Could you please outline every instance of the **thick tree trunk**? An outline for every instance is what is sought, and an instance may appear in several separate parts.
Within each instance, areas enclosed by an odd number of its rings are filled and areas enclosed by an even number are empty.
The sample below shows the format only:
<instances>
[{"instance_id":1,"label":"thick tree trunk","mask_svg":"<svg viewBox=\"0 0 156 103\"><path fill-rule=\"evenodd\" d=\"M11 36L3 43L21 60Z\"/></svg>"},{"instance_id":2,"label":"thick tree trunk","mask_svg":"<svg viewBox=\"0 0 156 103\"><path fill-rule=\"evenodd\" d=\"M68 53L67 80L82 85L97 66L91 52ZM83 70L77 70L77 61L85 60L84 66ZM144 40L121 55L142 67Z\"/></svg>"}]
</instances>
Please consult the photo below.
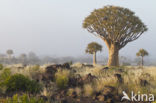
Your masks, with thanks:
<instances>
[{"instance_id":1,"label":"thick tree trunk","mask_svg":"<svg viewBox=\"0 0 156 103\"><path fill-rule=\"evenodd\" d=\"M109 53L108 64L106 65L111 66L119 66L119 50L117 45L113 44L112 44L108 47Z\"/></svg>"},{"instance_id":2,"label":"thick tree trunk","mask_svg":"<svg viewBox=\"0 0 156 103\"><path fill-rule=\"evenodd\" d=\"M94 52L93 55L93 65L96 65L96 52Z\"/></svg>"}]
</instances>

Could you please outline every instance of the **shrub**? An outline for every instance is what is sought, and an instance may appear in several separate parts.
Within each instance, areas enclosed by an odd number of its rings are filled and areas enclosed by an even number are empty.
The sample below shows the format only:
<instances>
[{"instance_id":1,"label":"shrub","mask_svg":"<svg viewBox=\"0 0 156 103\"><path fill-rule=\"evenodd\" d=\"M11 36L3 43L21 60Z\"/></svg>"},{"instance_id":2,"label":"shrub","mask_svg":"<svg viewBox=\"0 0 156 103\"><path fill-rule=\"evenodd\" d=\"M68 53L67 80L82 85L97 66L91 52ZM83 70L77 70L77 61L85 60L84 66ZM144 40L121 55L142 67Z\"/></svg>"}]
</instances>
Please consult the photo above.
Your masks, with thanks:
<instances>
[{"instance_id":1,"label":"shrub","mask_svg":"<svg viewBox=\"0 0 156 103\"><path fill-rule=\"evenodd\" d=\"M47 103L47 102L40 98L32 97L30 97L26 94L21 95L21 96L17 94L15 94L12 98L0 99L1 102L6 103Z\"/></svg>"},{"instance_id":2,"label":"shrub","mask_svg":"<svg viewBox=\"0 0 156 103\"><path fill-rule=\"evenodd\" d=\"M67 87L68 86L69 76L70 73L69 70L61 70L59 69L55 75L56 85L57 85L59 89L63 89Z\"/></svg>"},{"instance_id":3,"label":"shrub","mask_svg":"<svg viewBox=\"0 0 156 103\"><path fill-rule=\"evenodd\" d=\"M28 91L30 93L34 94L35 92L35 94L39 93L42 89L42 86L38 83L35 81L33 80L29 82Z\"/></svg>"},{"instance_id":4,"label":"shrub","mask_svg":"<svg viewBox=\"0 0 156 103\"><path fill-rule=\"evenodd\" d=\"M10 78L11 74L11 70L9 68L5 68L0 75L0 87L3 87L8 79Z\"/></svg>"},{"instance_id":5,"label":"shrub","mask_svg":"<svg viewBox=\"0 0 156 103\"><path fill-rule=\"evenodd\" d=\"M8 79L6 83L7 91L8 92L28 92L33 94L34 93L39 93L41 91L41 87L40 84L39 84L35 81L31 80L27 77L23 76L25 75L20 74L17 74L13 75Z\"/></svg>"},{"instance_id":6,"label":"shrub","mask_svg":"<svg viewBox=\"0 0 156 103\"><path fill-rule=\"evenodd\" d=\"M0 65L0 70L2 70L3 69L3 65L1 63Z\"/></svg>"},{"instance_id":7,"label":"shrub","mask_svg":"<svg viewBox=\"0 0 156 103\"><path fill-rule=\"evenodd\" d=\"M34 65L32 68L32 70L37 71L41 68L40 67L39 65Z\"/></svg>"}]
</instances>

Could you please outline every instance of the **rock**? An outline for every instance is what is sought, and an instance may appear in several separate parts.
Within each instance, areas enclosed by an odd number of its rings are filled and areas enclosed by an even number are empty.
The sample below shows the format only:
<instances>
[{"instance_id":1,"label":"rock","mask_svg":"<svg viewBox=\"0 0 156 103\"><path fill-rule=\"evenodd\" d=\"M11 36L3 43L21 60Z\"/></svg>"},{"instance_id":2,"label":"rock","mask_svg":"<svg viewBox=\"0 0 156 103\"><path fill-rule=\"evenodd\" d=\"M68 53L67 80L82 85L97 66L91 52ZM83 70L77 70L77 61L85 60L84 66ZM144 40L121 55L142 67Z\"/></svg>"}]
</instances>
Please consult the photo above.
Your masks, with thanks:
<instances>
[{"instance_id":1,"label":"rock","mask_svg":"<svg viewBox=\"0 0 156 103\"><path fill-rule=\"evenodd\" d=\"M121 75L121 74L116 73L116 74L113 75L117 78L117 79L120 84L123 83L123 79Z\"/></svg>"},{"instance_id":2,"label":"rock","mask_svg":"<svg viewBox=\"0 0 156 103\"><path fill-rule=\"evenodd\" d=\"M83 86L84 83L81 76L78 74L74 76L69 78L69 86L73 87L78 86Z\"/></svg>"},{"instance_id":3,"label":"rock","mask_svg":"<svg viewBox=\"0 0 156 103\"><path fill-rule=\"evenodd\" d=\"M71 96L71 97L76 98L77 98L77 93L74 91Z\"/></svg>"},{"instance_id":4,"label":"rock","mask_svg":"<svg viewBox=\"0 0 156 103\"><path fill-rule=\"evenodd\" d=\"M55 75L55 74L60 67L61 69L62 65L60 64L53 64L55 65L51 65L47 67L46 66L45 73L43 75L42 80L45 81L54 81Z\"/></svg>"},{"instance_id":5,"label":"rock","mask_svg":"<svg viewBox=\"0 0 156 103\"><path fill-rule=\"evenodd\" d=\"M59 94L62 96L60 97L64 97L67 93L67 91L66 90L62 90Z\"/></svg>"},{"instance_id":6,"label":"rock","mask_svg":"<svg viewBox=\"0 0 156 103\"><path fill-rule=\"evenodd\" d=\"M97 95L97 99L100 101L104 101L105 99L106 98L102 95L99 95L98 97Z\"/></svg>"},{"instance_id":7,"label":"rock","mask_svg":"<svg viewBox=\"0 0 156 103\"><path fill-rule=\"evenodd\" d=\"M90 72L89 74L82 78L82 79L84 82L85 83L89 83L96 79L97 79L97 77L92 75Z\"/></svg>"},{"instance_id":8,"label":"rock","mask_svg":"<svg viewBox=\"0 0 156 103\"><path fill-rule=\"evenodd\" d=\"M106 67L102 68L102 70L108 70L109 68L110 67Z\"/></svg>"},{"instance_id":9,"label":"rock","mask_svg":"<svg viewBox=\"0 0 156 103\"><path fill-rule=\"evenodd\" d=\"M38 73L35 75L31 77L38 82L40 82L42 79L43 78L43 74L42 73Z\"/></svg>"},{"instance_id":10,"label":"rock","mask_svg":"<svg viewBox=\"0 0 156 103\"><path fill-rule=\"evenodd\" d=\"M77 70L73 69L72 68L71 73L76 73L76 71Z\"/></svg>"},{"instance_id":11,"label":"rock","mask_svg":"<svg viewBox=\"0 0 156 103\"><path fill-rule=\"evenodd\" d=\"M115 90L115 88L111 86L105 86L103 91L97 92L93 98L95 100L96 100L106 103L114 103L112 100L112 98L116 98L115 97L113 97L117 95L113 94ZM108 102L109 101L111 102Z\"/></svg>"},{"instance_id":12,"label":"rock","mask_svg":"<svg viewBox=\"0 0 156 103\"><path fill-rule=\"evenodd\" d=\"M94 66L90 64L82 64L82 67L86 67L93 68Z\"/></svg>"},{"instance_id":13,"label":"rock","mask_svg":"<svg viewBox=\"0 0 156 103\"><path fill-rule=\"evenodd\" d=\"M52 74L56 72L59 67L61 67L61 65L59 64L54 64L56 65L51 65L47 67L46 68L46 73L48 73Z\"/></svg>"},{"instance_id":14,"label":"rock","mask_svg":"<svg viewBox=\"0 0 156 103\"><path fill-rule=\"evenodd\" d=\"M147 80L141 79L140 80L140 84L141 86L145 86L149 85L149 82Z\"/></svg>"},{"instance_id":15,"label":"rock","mask_svg":"<svg viewBox=\"0 0 156 103\"><path fill-rule=\"evenodd\" d=\"M123 72L125 71L122 69L118 69L118 71L122 73Z\"/></svg>"},{"instance_id":16,"label":"rock","mask_svg":"<svg viewBox=\"0 0 156 103\"><path fill-rule=\"evenodd\" d=\"M68 63L65 63L61 66L63 67L61 68L70 69L70 64Z\"/></svg>"},{"instance_id":17,"label":"rock","mask_svg":"<svg viewBox=\"0 0 156 103\"><path fill-rule=\"evenodd\" d=\"M103 91L101 91L102 96L103 95L107 95L114 92L115 90L115 88L111 86L105 86Z\"/></svg>"}]
</instances>

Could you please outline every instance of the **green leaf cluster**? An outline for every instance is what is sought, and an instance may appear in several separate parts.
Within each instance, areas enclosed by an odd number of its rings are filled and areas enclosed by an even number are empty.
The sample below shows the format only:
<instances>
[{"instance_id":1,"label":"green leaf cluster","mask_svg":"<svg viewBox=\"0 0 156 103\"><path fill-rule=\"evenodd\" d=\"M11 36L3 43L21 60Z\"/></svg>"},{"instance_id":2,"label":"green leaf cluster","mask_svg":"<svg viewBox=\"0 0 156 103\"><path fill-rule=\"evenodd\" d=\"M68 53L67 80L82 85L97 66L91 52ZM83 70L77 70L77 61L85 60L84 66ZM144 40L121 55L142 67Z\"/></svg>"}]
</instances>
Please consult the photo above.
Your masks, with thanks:
<instances>
[{"instance_id":1,"label":"green leaf cluster","mask_svg":"<svg viewBox=\"0 0 156 103\"><path fill-rule=\"evenodd\" d=\"M90 42L92 43L89 43L86 49L86 53L92 54L97 52L98 51L102 51L102 46L99 44L95 42Z\"/></svg>"}]
</instances>

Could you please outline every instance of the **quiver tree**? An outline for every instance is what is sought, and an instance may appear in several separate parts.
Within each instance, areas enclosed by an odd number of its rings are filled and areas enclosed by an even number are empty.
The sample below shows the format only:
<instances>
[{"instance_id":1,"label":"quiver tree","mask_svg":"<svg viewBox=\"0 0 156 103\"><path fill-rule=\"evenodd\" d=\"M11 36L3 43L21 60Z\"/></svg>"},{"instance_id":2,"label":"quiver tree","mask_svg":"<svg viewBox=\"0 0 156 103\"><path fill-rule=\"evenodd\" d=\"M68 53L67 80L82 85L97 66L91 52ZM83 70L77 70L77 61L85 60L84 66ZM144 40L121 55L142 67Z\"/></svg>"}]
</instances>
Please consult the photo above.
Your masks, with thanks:
<instances>
[{"instance_id":1,"label":"quiver tree","mask_svg":"<svg viewBox=\"0 0 156 103\"><path fill-rule=\"evenodd\" d=\"M24 66L27 60L27 55L24 53L23 53L19 56L20 62L22 62L23 65L24 63Z\"/></svg>"},{"instance_id":2,"label":"quiver tree","mask_svg":"<svg viewBox=\"0 0 156 103\"><path fill-rule=\"evenodd\" d=\"M10 49L5 52L9 55L8 56L10 60L12 53L13 55L13 50Z\"/></svg>"},{"instance_id":3,"label":"quiver tree","mask_svg":"<svg viewBox=\"0 0 156 103\"><path fill-rule=\"evenodd\" d=\"M136 16L135 17L135 13L126 8L119 7L115 6L106 6L103 8L94 10L88 17L86 17L83 23L83 28L87 29L88 31L96 36L100 37L105 43L108 48L109 52L108 66L118 66L119 64L119 59L118 54L119 56L119 50L124 47L127 43L133 41L137 39L146 31L147 31L146 25L144 25L140 19Z\"/></svg>"},{"instance_id":4,"label":"quiver tree","mask_svg":"<svg viewBox=\"0 0 156 103\"><path fill-rule=\"evenodd\" d=\"M143 68L144 62L144 56L148 56L148 52L144 49L140 49L136 54L136 56L140 56L141 58L141 65Z\"/></svg>"},{"instance_id":5,"label":"quiver tree","mask_svg":"<svg viewBox=\"0 0 156 103\"><path fill-rule=\"evenodd\" d=\"M102 51L102 46L99 44L95 42L90 42L92 43L89 43L86 49L86 53L93 54L93 65L95 65L97 61L96 60L96 54L98 51Z\"/></svg>"}]
</instances>

